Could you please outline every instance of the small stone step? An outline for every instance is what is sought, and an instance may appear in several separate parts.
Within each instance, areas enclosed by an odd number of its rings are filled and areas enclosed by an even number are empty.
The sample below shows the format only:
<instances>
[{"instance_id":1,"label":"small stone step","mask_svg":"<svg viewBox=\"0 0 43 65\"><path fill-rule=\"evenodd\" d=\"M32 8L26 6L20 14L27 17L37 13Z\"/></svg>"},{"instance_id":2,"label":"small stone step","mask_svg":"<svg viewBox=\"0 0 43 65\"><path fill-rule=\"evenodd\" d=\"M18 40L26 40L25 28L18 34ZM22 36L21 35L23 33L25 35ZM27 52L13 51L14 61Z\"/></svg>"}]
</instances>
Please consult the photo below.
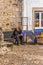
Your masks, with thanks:
<instances>
[{"instance_id":1,"label":"small stone step","mask_svg":"<svg viewBox=\"0 0 43 65\"><path fill-rule=\"evenodd\" d=\"M0 46L9 46L7 45L12 46L13 44L14 43L5 42L1 42Z\"/></svg>"}]
</instances>

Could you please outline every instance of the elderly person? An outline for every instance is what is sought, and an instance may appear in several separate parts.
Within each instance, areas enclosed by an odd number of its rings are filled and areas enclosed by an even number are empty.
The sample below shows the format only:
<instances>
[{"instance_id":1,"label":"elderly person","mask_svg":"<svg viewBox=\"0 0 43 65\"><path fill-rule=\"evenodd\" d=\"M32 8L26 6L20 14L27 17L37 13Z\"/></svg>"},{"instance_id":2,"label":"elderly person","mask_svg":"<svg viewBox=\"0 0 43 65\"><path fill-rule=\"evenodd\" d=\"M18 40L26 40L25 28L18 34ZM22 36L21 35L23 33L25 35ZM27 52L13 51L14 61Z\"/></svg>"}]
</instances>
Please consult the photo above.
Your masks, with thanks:
<instances>
[{"instance_id":1,"label":"elderly person","mask_svg":"<svg viewBox=\"0 0 43 65\"><path fill-rule=\"evenodd\" d=\"M24 41L24 40L21 27L19 25L18 27L14 29L12 36L15 40L16 38L17 45L22 44L25 44L23 43Z\"/></svg>"},{"instance_id":2,"label":"elderly person","mask_svg":"<svg viewBox=\"0 0 43 65\"><path fill-rule=\"evenodd\" d=\"M22 30L21 26L18 26L17 30L19 35L20 43L20 44L24 44L24 40L22 32Z\"/></svg>"}]
</instances>

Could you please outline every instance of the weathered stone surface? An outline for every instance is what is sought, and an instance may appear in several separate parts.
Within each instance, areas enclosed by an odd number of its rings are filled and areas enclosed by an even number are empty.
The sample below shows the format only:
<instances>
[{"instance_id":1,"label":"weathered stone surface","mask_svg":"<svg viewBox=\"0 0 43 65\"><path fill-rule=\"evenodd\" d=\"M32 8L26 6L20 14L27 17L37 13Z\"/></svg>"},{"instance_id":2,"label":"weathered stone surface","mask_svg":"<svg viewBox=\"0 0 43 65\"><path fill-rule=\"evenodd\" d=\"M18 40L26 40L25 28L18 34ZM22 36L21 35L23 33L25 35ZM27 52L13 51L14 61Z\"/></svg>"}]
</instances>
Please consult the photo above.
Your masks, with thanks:
<instances>
[{"instance_id":1,"label":"weathered stone surface","mask_svg":"<svg viewBox=\"0 0 43 65\"><path fill-rule=\"evenodd\" d=\"M15 17L20 17L21 10L21 6L20 3L21 5L20 1L16 0L0 0L0 20L1 24L0 22L0 27L2 27L3 31L9 31L10 30L11 31L13 27L14 29L15 23L16 21L16 27L18 25L19 19L15 20ZM12 27L11 24L10 26L11 22L13 22ZM7 24L9 25L6 25Z\"/></svg>"},{"instance_id":2,"label":"weathered stone surface","mask_svg":"<svg viewBox=\"0 0 43 65\"><path fill-rule=\"evenodd\" d=\"M6 65L43 65L43 45L31 45L27 44L29 45L25 44L27 45L21 45L19 46L15 45L13 46L13 50L10 50L8 46L8 48L6 47L1 48L2 51L4 48L4 52L5 52L7 48L8 50L6 51L8 52L2 55L0 55L0 65L3 65L1 64ZM8 51L9 50L11 51Z\"/></svg>"}]
</instances>

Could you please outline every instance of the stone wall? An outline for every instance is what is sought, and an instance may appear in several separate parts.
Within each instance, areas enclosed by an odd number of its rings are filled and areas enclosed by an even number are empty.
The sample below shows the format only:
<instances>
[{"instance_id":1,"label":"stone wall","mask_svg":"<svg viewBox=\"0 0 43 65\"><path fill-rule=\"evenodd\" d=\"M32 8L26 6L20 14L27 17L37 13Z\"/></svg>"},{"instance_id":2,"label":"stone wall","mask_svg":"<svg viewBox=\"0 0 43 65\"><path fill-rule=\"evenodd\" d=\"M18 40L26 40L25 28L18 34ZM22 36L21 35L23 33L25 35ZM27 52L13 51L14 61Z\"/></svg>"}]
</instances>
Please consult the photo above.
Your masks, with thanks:
<instances>
[{"instance_id":1,"label":"stone wall","mask_svg":"<svg viewBox=\"0 0 43 65\"><path fill-rule=\"evenodd\" d=\"M2 27L2 30L5 31L11 31L14 27L18 25L18 21L21 20L17 17L20 17L21 9L21 4L19 0L0 0L0 27ZM17 18L18 18L18 19L17 20Z\"/></svg>"}]
</instances>

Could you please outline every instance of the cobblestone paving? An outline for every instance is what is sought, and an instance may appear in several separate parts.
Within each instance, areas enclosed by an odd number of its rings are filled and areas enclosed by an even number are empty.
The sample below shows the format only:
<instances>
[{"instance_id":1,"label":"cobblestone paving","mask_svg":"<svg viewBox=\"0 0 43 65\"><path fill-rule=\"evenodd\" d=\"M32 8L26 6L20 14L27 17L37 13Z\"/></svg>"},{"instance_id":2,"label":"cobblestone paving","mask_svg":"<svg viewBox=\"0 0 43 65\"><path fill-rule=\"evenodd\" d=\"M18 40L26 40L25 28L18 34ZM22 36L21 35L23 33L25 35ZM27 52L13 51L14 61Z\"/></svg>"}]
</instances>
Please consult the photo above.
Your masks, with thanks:
<instances>
[{"instance_id":1,"label":"cobblestone paving","mask_svg":"<svg viewBox=\"0 0 43 65\"><path fill-rule=\"evenodd\" d=\"M31 45L27 44L29 45L19 45L21 46L14 45L13 47L13 51L10 51L3 55L0 55L0 65L43 65L43 45Z\"/></svg>"}]
</instances>

